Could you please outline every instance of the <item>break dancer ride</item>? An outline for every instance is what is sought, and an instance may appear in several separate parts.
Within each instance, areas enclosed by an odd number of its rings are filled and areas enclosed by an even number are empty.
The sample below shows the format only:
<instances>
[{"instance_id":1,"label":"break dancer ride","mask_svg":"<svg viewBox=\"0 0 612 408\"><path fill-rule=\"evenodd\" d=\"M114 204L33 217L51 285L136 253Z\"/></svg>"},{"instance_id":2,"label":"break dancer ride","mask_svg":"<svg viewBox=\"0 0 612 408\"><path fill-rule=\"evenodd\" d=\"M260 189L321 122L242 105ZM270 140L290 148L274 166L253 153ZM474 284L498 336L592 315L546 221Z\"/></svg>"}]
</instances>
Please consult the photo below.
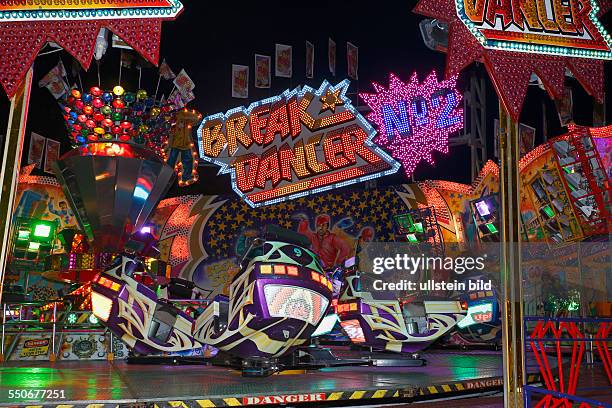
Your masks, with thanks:
<instances>
[{"instance_id":1,"label":"break dancer ride","mask_svg":"<svg viewBox=\"0 0 612 408\"><path fill-rule=\"evenodd\" d=\"M444 300L401 302L395 294L387 292L368 291L365 281L371 277L359 271L359 263L354 257L346 261L342 285L337 305L337 310L341 326L353 344L366 347L371 350L367 357L374 365L401 366L423 365L424 361L418 357L417 353L425 349L448 333L465 318L467 306L464 302Z\"/></svg>"},{"instance_id":2,"label":"break dancer ride","mask_svg":"<svg viewBox=\"0 0 612 408\"><path fill-rule=\"evenodd\" d=\"M202 311L196 311L193 316L182 311L169 300L160 297L148 286L134 279L134 274L144 266L135 258L125 256L119 257L113 266L98 276L94 282L92 302L94 314L116 335L138 353L144 354L186 351L208 345L221 351L215 362L240 367L245 375L266 375L282 369L294 367L312 367L346 364L325 351L308 347L311 336L327 312L332 301L332 284L327 278L316 255L306 248L308 243L305 238L288 230L268 228L263 239L255 239L242 260L240 270L232 279L229 296L219 295Z\"/></svg>"}]
</instances>

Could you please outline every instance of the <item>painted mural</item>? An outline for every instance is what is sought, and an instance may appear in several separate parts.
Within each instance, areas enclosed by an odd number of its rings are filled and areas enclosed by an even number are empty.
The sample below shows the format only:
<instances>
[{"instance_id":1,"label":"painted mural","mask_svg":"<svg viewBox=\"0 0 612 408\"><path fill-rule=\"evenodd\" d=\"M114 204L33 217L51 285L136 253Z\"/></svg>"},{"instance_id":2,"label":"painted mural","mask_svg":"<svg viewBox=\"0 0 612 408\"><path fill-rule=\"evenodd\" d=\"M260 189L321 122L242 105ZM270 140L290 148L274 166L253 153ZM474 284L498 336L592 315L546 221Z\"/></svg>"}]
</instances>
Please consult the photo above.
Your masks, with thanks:
<instances>
[{"instance_id":1,"label":"painted mural","mask_svg":"<svg viewBox=\"0 0 612 408\"><path fill-rule=\"evenodd\" d=\"M160 231L162 252L173 267L173 274L192 280L199 286L212 289L217 293L224 292L232 275L237 272L239 260L248 248L253 238L260 235L266 225L273 224L293 230L307 237L313 250L318 254L326 267L332 267L355 255L359 241L389 241L394 239L392 216L427 203L426 198L417 185L401 185L392 188L326 193L254 209L235 196L194 196L162 201L153 219L156 229Z\"/></svg>"},{"instance_id":2,"label":"painted mural","mask_svg":"<svg viewBox=\"0 0 612 408\"><path fill-rule=\"evenodd\" d=\"M62 190L54 177L48 176L36 176L31 174L35 164L22 168L18 181L14 219L19 218L52 221L56 222L58 232L65 228L77 228L77 222L73 212L70 208ZM33 266L24 261L19 262L12 262L12 267L8 269L5 278L8 283L18 283L24 286L27 278L29 292L31 293L34 300L43 300L57 298L59 293L66 288L65 284L53 282L45 279L38 273L30 273L26 277L25 270L40 270L42 265L38 263ZM53 248L53 253L60 253L64 250L58 239Z\"/></svg>"}]
</instances>

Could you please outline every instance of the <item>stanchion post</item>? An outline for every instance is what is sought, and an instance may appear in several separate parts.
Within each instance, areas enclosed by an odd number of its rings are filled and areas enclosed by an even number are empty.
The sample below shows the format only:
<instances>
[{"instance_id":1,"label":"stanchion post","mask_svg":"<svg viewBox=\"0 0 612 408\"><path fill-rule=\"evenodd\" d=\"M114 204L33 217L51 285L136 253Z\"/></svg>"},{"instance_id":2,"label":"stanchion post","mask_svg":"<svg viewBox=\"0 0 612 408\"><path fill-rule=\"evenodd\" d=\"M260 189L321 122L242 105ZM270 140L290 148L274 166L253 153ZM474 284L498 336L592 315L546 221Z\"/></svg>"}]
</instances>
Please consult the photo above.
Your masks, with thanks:
<instances>
[{"instance_id":1,"label":"stanchion post","mask_svg":"<svg viewBox=\"0 0 612 408\"><path fill-rule=\"evenodd\" d=\"M501 274L503 303L502 308L502 330L504 377L504 391L505 407L512 408L524 407L523 388L526 379L525 370L525 361L523 349L524 336L523 317L523 296L522 289L520 215L519 142L518 123L513 120L500 102L500 156L501 160L500 173L500 183L502 218L501 233L502 240L501 255Z\"/></svg>"},{"instance_id":2,"label":"stanchion post","mask_svg":"<svg viewBox=\"0 0 612 408\"><path fill-rule=\"evenodd\" d=\"M10 110L1 166L0 179L1 188L0 195L0 301L1 303L4 284L4 279L11 243L11 232L13 210L21 161L27 118L33 72L33 68L30 68L15 95L11 100Z\"/></svg>"}]
</instances>

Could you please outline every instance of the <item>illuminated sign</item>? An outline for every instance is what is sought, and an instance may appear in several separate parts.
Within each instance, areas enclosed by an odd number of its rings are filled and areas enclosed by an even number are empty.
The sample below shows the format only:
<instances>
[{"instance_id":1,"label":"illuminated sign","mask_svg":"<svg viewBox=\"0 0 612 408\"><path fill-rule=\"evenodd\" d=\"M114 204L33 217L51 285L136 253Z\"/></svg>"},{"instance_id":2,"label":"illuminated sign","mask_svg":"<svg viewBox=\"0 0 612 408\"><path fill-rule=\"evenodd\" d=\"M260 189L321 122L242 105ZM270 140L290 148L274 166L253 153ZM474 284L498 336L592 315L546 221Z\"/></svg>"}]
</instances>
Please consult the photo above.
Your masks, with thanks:
<instances>
[{"instance_id":1,"label":"illuminated sign","mask_svg":"<svg viewBox=\"0 0 612 408\"><path fill-rule=\"evenodd\" d=\"M468 308L467 313L465 318L458 322L457 326L460 328L464 328L476 324L487 323L493 320L493 303L485 303L483 304L470 305Z\"/></svg>"},{"instance_id":2,"label":"illuminated sign","mask_svg":"<svg viewBox=\"0 0 612 408\"><path fill-rule=\"evenodd\" d=\"M271 204L395 173L400 165L372 141L375 131L363 116L359 114L345 95L350 81L345 80L333 87L326 81L316 90L307 86L286 91L280 95L251 104L248 108L241 107L205 118L198 130L198 144L201 158L221 167L220 173L230 173L234 191L253 207Z\"/></svg>"},{"instance_id":3,"label":"illuminated sign","mask_svg":"<svg viewBox=\"0 0 612 408\"><path fill-rule=\"evenodd\" d=\"M486 48L591 58L608 59L612 58L610 38L596 16L599 9L596 0L501 0L495 1L473 0L455 0L458 17Z\"/></svg>"},{"instance_id":4,"label":"illuminated sign","mask_svg":"<svg viewBox=\"0 0 612 408\"><path fill-rule=\"evenodd\" d=\"M283 405L287 404L309 402L326 401L326 393L311 393L309 394L296 394L282 395L260 396L242 397L243 405L261 405L278 404Z\"/></svg>"},{"instance_id":5,"label":"illuminated sign","mask_svg":"<svg viewBox=\"0 0 612 408\"><path fill-rule=\"evenodd\" d=\"M145 18L174 18L181 12L183 7L180 1L175 0L74 0L70 2L54 0L41 0L35 2L29 1L9 2L0 6L0 20L5 21L73 20L119 19L126 18L132 19Z\"/></svg>"},{"instance_id":6,"label":"illuminated sign","mask_svg":"<svg viewBox=\"0 0 612 408\"><path fill-rule=\"evenodd\" d=\"M448 154L448 143L449 135L463 128L462 94L456 89L456 76L438 83L436 73L432 72L423 83L419 83L416 73L412 75L411 79L407 84L391 73L388 90L377 84L373 84L377 93L373 94L359 94L372 110L366 117L378 127L379 134L374 141L391 152L392 156L400 161L407 176L411 176L419 162L424 160L433 165L433 150Z\"/></svg>"}]
</instances>

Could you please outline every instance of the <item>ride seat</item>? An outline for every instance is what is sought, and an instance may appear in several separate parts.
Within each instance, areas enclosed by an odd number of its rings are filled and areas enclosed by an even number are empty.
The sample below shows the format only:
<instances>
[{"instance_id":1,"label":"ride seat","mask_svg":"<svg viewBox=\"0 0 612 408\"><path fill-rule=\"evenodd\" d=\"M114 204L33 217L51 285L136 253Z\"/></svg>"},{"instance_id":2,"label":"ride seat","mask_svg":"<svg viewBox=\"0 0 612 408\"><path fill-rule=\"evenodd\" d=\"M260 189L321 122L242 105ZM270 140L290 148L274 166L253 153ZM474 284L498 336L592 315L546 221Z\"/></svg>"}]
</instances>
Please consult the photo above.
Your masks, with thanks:
<instances>
[{"instance_id":1,"label":"ride seat","mask_svg":"<svg viewBox=\"0 0 612 408\"><path fill-rule=\"evenodd\" d=\"M176 322L178 310L169 304L157 303L155 311L152 320L148 335L149 339L154 339L162 343L166 343L171 335L171 332Z\"/></svg>"},{"instance_id":2,"label":"ride seat","mask_svg":"<svg viewBox=\"0 0 612 408\"><path fill-rule=\"evenodd\" d=\"M402 308L402 312L407 329L410 334L423 333L427 331L427 315L425 306L422 302L416 303L411 302L403 304Z\"/></svg>"},{"instance_id":3,"label":"ride seat","mask_svg":"<svg viewBox=\"0 0 612 408\"><path fill-rule=\"evenodd\" d=\"M216 309L214 319L214 328L215 332L219 333L223 331L227 328L228 323L229 307L229 297L222 295L217 295L214 300Z\"/></svg>"},{"instance_id":4,"label":"ride seat","mask_svg":"<svg viewBox=\"0 0 612 408\"><path fill-rule=\"evenodd\" d=\"M168 297L171 299L192 299L193 295L193 290L196 285L192 282L184 279L178 278L170 278L170 280L167 287L168 291Z\"/></svg>"}]
</instances>

